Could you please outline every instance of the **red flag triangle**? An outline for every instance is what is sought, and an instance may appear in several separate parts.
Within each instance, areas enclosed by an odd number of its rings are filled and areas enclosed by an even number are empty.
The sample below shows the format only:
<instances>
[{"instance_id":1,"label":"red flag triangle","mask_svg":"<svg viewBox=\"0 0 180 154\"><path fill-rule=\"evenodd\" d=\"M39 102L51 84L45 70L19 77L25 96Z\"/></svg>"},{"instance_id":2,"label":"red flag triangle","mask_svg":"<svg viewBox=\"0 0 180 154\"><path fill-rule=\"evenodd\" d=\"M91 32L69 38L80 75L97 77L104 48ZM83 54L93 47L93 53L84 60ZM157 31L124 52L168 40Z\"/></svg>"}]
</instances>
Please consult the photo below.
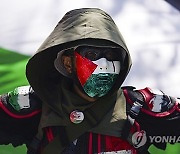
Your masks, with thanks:
<instances>
[{"instance_id":1,"label":"red flag triangle","mask_svg":"<svg viewBox=\"0 0 180 154\"><path fill-rule=\"evenodd\" d=\"M97 65L93 63L93 62L88 59L83 57L79 54L76 51L75 53L76 61L77 75L79 79L82 86L83 86L94 71L97 67Z\"/></svg>"}]
</instances>

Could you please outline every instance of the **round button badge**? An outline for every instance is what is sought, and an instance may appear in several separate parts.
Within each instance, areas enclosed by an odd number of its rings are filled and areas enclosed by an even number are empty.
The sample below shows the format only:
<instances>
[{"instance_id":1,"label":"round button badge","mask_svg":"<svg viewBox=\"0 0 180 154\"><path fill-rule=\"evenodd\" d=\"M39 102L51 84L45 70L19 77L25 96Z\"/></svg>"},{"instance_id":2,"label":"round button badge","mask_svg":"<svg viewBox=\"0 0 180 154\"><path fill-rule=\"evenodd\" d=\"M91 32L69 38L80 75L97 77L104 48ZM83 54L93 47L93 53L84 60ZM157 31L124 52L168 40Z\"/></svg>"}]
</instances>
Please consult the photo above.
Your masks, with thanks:
<instances>
[{"instance_id":1,"label":"round button badge","mask_svg":"<svg viewBox=\"0 0 180 154\"><path fill-rule=\"evenodd\" d=\"M84 119L84 115L83 112L76 110L74 112L73 110L70 114L70 119L72 123L77 124L81 123Z\"/></svg>"}]
</instances>

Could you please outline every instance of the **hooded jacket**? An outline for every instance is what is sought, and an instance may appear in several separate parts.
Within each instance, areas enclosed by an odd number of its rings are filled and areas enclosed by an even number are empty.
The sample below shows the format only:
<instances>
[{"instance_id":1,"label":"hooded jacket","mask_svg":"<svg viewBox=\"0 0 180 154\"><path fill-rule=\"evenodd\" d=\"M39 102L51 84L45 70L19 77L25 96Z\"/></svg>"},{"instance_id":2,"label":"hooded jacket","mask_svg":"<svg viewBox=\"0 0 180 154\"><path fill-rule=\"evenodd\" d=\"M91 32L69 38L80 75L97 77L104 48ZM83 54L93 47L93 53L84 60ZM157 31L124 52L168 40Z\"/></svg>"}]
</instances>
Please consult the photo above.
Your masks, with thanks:
<instances>
[{"instance_id":1,"label":"hooded jacket","mask_svg":"<svg viewBox=\"0 0 180 154\"><path fill-rule=\"evenodd\" d=\"M40 129L50 126L65 126L65 131L68 139L72 141L81 135L83 132L92 130L92 132L115 136L121 136L120 130L122 129L123 123L126 119L126 108L124 95L121 90L119 90L129 71L131 66L131 59L127 48L123 38L112 18L108 14L101 10L96 8L85 8L73 10L65 14L52 32L37 51L33 57L29 60L26 69L26 75L29 82L35 92L43 102L43 107L40 125ZM104 47L119 48L119 52L122 52L124 56L123 65L116 82L109 93L96 101L91 103L74 94L72 90L72 81L62 67L60 73L55 69L54 62L58 53L65 52L66 49L73 48L82 45L87 45L99 47ZM85 116L84 120L81 124L73 125L69 118L70 113L75 110L79 110L83 112ZM103 113L99 113L100 109L105 111ZM104 130L103 126L108 126Z\"/></svg>"}]
</instances>

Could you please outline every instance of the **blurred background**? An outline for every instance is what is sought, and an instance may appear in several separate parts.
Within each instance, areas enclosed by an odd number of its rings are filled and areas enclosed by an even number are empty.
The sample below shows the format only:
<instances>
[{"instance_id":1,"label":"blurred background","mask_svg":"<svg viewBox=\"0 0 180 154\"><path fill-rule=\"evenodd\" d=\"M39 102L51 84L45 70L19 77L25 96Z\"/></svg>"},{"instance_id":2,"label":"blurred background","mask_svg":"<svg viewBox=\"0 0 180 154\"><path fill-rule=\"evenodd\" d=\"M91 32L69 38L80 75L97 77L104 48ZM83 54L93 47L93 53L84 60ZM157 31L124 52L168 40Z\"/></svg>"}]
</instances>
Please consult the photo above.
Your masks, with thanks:
<instances>
[{"instance_id":1,"label":"blurred background","mask_svg":"<svg viewBox=\"0 0 180 154\"><path fill-rule=\"evenodd\" d=\"M132 57L133 65L128 77L124 83L124 85L130 85L139 88L149 87L162 90L167 94L176 97L180 97L180 26L180 13L178 10L180 7L180 2L176 0L97 0L27 0L1 0L0 11L0 90L0 94L7 92L18 86L27 85L28 83L25 77L25 66L30 56L32 56L46 38L51 32L59 21L67 11L78 8L87 7L95 7L100 8L110 14L119 28L126 42ZM163 151L159 150L152 146L149 150L152 154L170 154L168 153L176 154L180 153L180 144L172 145L168 144L167 150ZM25 145L14 149L11 145L5 146L1 145L0 148L0 154L25 154L26 150Z\"/></svg>"}]
</instances>

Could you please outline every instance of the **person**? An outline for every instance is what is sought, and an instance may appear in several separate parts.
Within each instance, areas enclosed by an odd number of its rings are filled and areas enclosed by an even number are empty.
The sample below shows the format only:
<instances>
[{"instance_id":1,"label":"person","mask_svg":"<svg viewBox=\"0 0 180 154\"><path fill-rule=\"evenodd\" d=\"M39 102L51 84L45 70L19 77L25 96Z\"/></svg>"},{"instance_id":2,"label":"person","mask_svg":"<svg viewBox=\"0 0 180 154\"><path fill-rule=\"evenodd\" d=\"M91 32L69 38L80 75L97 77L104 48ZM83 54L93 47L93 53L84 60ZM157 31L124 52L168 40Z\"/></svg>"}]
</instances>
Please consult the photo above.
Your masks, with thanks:
<instances>
[{"instance_id":1,"label":"person","mask_svg":"<svg viewBox=\"0 0 180 154\"><path fill-rule=\"evenodd\" d=\"M27 154L48 154L52 153L59 154L96 154L105 153L109 154L114 153L143 154L148 153L149 146L153 144L158 148L165 149L167 140L164 142L157 142L153 137L164 137L173 136L174 138L169 140L172 144L180 141L179 137L180 124L180 106L178 99L168 96L161 91L154 90L150 88L138 89L131 86L122 87L123 82L127 76L132 64L130 54L122 36L112 18L107 13L100 9L96 8L83 8L69 11L64 16L49 36L44 42L35 54L28 62L26 68L26 76L29 82L30 86L26 86L18 87L14 90L6 94L2 94L0 98L1 113L0 140L0 144L7 144L11 143L15 146L27 144Z\"/></svg>"}]
</instances>

